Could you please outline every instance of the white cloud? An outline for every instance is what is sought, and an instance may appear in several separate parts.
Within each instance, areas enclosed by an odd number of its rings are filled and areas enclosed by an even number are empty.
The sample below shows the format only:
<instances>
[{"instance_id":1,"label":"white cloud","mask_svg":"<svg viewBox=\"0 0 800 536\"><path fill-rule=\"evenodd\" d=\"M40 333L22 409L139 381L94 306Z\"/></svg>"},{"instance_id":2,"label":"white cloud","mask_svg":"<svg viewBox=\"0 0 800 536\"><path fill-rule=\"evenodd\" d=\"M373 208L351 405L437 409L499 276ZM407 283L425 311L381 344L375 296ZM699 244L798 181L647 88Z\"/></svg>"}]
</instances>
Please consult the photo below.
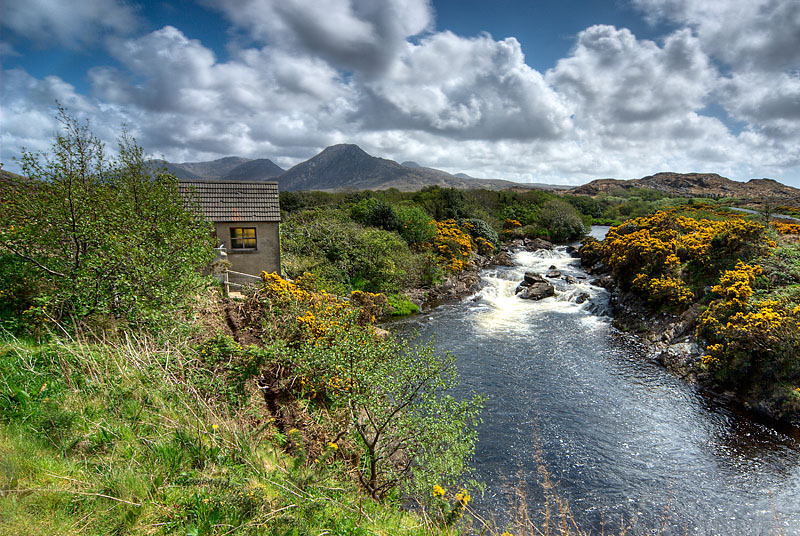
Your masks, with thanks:
<instances>
[{"instance_id":1,"label":"white cloud","mask_svg":"<svg viewBox=\"0 0 800 536\"><path fill-rule=\"evenodd\" d=\"M388 72L379 79L364 82L365 96L360 119L366 127L378 129L405 128L445 134L458 139L529 139L562 137L571 127L569 109L545 82L541 74L526 65L519 43L513 37L497 42L486 34L469 40L448 32L442 32L423 39L416 45L409 43Z\"/></svg>"},{"instance_id":2,"label":"white cloud","mask_svg":"<svg viewBox=\"0 0 800 536\"><path fill-rule=\"evenodd\" d=\"M759 70L797 69L800 65L800 3L795 0L632 0L651 20L666 19L692 27L707 51L731 66Z\"/></svg>"},{"instance_id":3,"label":"white cloud","mask_svg":"<svg viewBox=\"0 0 800 536\"><path fill-rule=\"evenodd\" d=\"M781 139L790 138L800 142L800 76L794 76L784 73L777 73L767 77L760 73L745 72L733 74L722 86L723 101L729 113L736 119L747 122L751 129L764 131L772 137Z\"/></svg>"},{"instance_id":4,"label":"white cloud","mask_svg":"<svg viewBox=\"0 0 800 536\"><path fill-rule=\"evenodd\" d=\"M119 0L85 0L66 2L62 0L22 0L2 2L2 24L23 38L44 44L56 43L72 48L92 43L101 35L108 32L120 34L130 33L139 26L139 20L134 10L126 3Z\"/></svg>"},{"instance_id":5,"label":"white cloud","mask_svg":"<svg viewBox=\"0 0 800 536\"><path fill-rule=\"evenodd\" d=\"M404 47L407 38L424 32L432 24L432 10L428 0L389 0L378 2L371 0L320 0L312 2L300 0L206 0L206 4L222 11L236 25L246 30L257 40L293 50L298 53L317 56L346 71L357 71L366 75L378 75L390 65L398 51Z\"/></svg>"},{"instance_id":6,"label":"white cloud","mask_svg":"<svg viewBox=\"0 0 800 536\"><path fill-rule=\"evenodd\" d=\"M546 75L546 80L577 106L576 119L585 127L590 127L606 135L625 136L629 133L639 136L636 125L645 125L693 112L703 107L705 99L714 83L716 74L708 59L699 48L699 43L685 30L674 33L666 39L662 48L652 41L639 41L629 30L599 25L588 28L579 34L576 47L570 56L561 60ZM649 137L659 137L659 131L651 131Z\"/></svg>"}]
</instances>

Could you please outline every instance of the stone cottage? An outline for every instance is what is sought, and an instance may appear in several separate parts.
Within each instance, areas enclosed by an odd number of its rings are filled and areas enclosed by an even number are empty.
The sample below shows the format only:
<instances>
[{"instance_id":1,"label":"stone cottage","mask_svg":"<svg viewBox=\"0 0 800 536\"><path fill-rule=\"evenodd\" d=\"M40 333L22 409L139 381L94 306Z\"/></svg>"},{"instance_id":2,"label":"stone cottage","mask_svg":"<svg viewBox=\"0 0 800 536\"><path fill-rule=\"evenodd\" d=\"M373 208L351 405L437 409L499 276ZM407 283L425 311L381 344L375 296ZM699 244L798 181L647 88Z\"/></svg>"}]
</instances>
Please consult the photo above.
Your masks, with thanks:
<instances>
[{"instance_id":1,"label":"stone cottage","mask_svg":"<svg viewBox=\"0 0 800 536\"><path fill-rule=\"evenodd\" d=\"M277 182L233 181L179 181L179 188L184 195L192 195L197 199L204 214L214 225L218 245L224 245L232 271L258 276L262 271L281 273L280 240L279 232L280 210ZM248 282L253 283L252 279L231 274L231 281L242 283Z\"/></svg>"}]
</instances>

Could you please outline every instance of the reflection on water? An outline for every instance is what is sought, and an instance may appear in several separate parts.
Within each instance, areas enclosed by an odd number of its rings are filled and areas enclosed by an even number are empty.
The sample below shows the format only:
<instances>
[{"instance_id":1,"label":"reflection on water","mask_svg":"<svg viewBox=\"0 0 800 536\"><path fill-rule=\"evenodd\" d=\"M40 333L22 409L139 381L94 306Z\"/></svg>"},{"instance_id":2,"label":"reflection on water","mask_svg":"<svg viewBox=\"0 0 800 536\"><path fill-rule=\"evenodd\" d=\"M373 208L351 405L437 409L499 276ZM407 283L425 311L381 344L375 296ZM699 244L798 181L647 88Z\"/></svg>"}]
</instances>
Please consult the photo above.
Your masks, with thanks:
<instances>
[{"instance_id":1,"label":"reflection on water","mask_svg":"<svg viewBox=\"0 0 800 536\"><path fill-rule=\"evenodd\" d=\"M473 390L489 395L474 462L480 479L487 483L487 493L475 503L480 512L505 522L520 477L526 481L525 490L532 505L543 496L536 480L538 450L561 494L568 499L581 528L594 534L614 532L622 518L635 524L629 533L642 534L660 528L665 514L669 517L665 534L772 534L800 534L800 444L790 435L755 422L708 397L644 359L635 342L612 329L607 318L599 315L608 294L591 284L577 262L561 248L554 252L516 253L517 267L487 269L483 286L474 297L459 304L442 306L430 314L404 324L427 339L435 335L436 346L457 354L464 393ZM518 299L513 292L526 271L545 272L553 265L562 275L552 279L557 295L537 302Z\"/></svg>"}]
</instances>

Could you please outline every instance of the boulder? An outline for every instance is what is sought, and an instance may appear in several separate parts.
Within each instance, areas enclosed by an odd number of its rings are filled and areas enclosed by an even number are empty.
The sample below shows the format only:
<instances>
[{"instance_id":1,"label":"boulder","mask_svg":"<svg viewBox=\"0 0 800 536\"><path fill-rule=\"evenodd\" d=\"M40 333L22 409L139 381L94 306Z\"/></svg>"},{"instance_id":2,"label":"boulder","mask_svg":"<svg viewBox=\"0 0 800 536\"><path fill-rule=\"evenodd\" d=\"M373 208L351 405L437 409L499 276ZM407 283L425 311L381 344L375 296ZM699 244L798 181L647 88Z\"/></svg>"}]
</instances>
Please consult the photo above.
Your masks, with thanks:
<instances>
[{"instance_id":1,"label":"boulder","mask_svg":"<svg viewBox=\"0 0 800 536\"><path fill-rule=\"evenodd\" d=\"M585 302L590 296L587 292L583 292L576 297L575 302L577 304L581 304Z\"/></svg>"},{"instance_id":2,"label":"boulder","mask_svg":"<svg viewBox=\"0 0 800 536\"><path fill-rule=\"evenodd\" d=\"M554 286L540 275L532 272L526 272L523 280L517 288L516 293L521 299L538 300L554 295Z\"/></svg>"},{"instance_id":3,"label":"boulder","mask_svg":"<svg viewBox=\"0 0 800 536\"><path fill-rule=\"evenodd\" d=\"M578 280L574 277L570 275L565 275L564 278L565 282L571 285L577 284L578 282Z\"/></svg>"},{"instance_id":4,"label":"boulder","mask_svg":"<svg viewBox=\"0 0 800 536\"><path fill-rule=\"evenodd\" d=\"M538 249L552 250L554 246L551 242L539 238L531 239L525 238L524 242L524 246L527 250L531 251L540 250Z\"/></svg>"},{"instance_id":5,"label":"boulder","mask_svg":"<svg viewBox=\"0 0 800 536\"><path fill-rule=\"evenodd\" d=\"M579 249L574 246L567 246L566 249L566 253L570 255L571 257L576 258L580 258L580 254Z\"/></svg>"},{"instance_id":6,"label":"boulder","mask_svg":"<svg viewBox=\"0 0 800 536\"><path fill-rule=\"evenodd\" d=\"M602 276L604 277L597 278L591 281L591 284L608 290L612 290L615 286L613 278L609 276Z\"/></svg>"},{"instance_id":7,"label":"boulder","mask_svg":"<svg viewBox=\"0 0 800 536\"><path fill-rule=\"evenodd\" d=\"M554 286L546 281L545 283L536 283L524 288L519 294L520 299L536 300L540 300L547 297L554 296Z\"/></svg>"},{"instance_id":8,"label":"boulder","mask_svg":"<svg viewBox=\"0 0 800 536\"><path fill-rule=\"evenodd\" d=\"M556 279L561 277L563 275L562 274L559 270L555 269L550 269L546 274L547 279L548 278L552 278Z\"/></svg>"},{"instance_id":9,"label":"boulder","mask_svg":"<svg viewBox=\"0 0 800 536\"><path fill-rule=\"evenodd\" d=\"M503 251L502 252L494 256L491 261L491 264L495 265L504 266L513 266L515 265L510 255L507 252Z\"/></svg>"}]
</instances>

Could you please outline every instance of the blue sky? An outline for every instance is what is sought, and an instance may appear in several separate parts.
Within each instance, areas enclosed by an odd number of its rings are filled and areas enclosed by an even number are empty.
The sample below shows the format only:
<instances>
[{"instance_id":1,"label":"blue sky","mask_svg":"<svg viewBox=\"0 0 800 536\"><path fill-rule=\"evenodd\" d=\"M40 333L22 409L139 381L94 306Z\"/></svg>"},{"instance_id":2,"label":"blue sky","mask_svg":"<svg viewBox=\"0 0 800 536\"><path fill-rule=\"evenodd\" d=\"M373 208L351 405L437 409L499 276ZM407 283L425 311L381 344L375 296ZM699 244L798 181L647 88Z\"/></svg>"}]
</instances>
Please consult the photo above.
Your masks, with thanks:
<instances>
[{"instance_id":1,"label":"blue sky","mask_svg":"<svg viewBox=\"0 0 800 536\"><path fill-rule=\"evenodd\" d=\"M184 0L171 2L30 0L2 3L1 10L0 158L8 170L18 170L14 159L24 150L47 150L58 128L53 107L58 100L74 115L89 119L96 134L113 146L116 134L124 123L149 154L175 161L202 161L230 155L271 159L286 168L335 143L356 143L373 155L489 178L572 184L604 177L635 178L661 171L716 172L737 180L768 177L800 187L800 3L796 0L622 0L610 1L458 0Z\"/></svg>"}]
</instances>

